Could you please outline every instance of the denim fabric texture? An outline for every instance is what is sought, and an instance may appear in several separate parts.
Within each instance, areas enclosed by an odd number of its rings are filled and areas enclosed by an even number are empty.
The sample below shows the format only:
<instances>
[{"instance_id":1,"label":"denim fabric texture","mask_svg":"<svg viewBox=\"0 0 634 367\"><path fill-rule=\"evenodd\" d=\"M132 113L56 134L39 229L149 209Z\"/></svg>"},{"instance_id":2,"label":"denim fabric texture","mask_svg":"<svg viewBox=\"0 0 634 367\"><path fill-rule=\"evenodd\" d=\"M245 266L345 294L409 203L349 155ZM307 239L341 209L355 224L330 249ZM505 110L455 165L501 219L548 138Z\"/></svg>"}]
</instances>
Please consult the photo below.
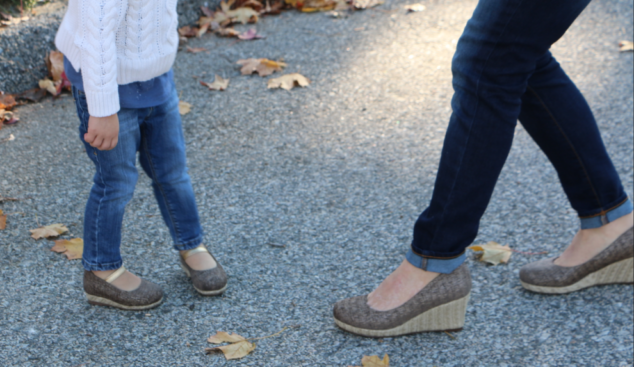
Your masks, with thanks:
<instances>
[{"instance_id":1,"label":"denim fabric texture","mask_svg":"<svg viewBox=\"0 0 634 367\"><path fill-rule=\"evenodd\" d=\"M518 119L553 164L572 207L584 218L603 217L601 225L629 213L606 214L629 202L618 175L607 153L592 113L584 97L565 73L549 51L550 46L561 37L591 0L480 0L459 41L452 63L454 95L452 101L453 112L447 130L431 202L415 223L410 257L413 264L422 263L414 256L452 262L450 266L434 265L449 273L461 264L452 259L463 253L477 235L480 220L488 204L502 168L509 153Z\"/></svg>"},{"instance_id":2,"label":"denim fabric texture","mask_svg":"<svg viewBox=\"0 0 634 367\"><path fill-rule=\"evenodd\" d=\"M122 263L120 252L122 225L125 208L133 196L138 177L138 172L135 164L138 151L141 167L152 180L152 186L163 218L170 232L176 250L186 250L194 248L202 243L203 237L193 190L186 164L185 145L178 106L179 101L175 88L171 89L170 98L164 103L154 107L135 109L122 108L118 113L120 129L118 143L115 148L109 151L101 151L84 142L84 135L87 131L89 117L85 95L81 90L73 87L73 93L80 122L79 135L85 146L86 152L96 167L93 183L86 206L84 221L84 242L83 265L86 270L112 270L121 267Z\"/></svg>"},{"instance_id":3,"label":"denim fabric texture","mask_svg":"<svg viewBox=\"0 0 634 367\"><path fill-rule=\"evenodd\" d=\"M167 73L143 82L135 82L119 86L118 90L121 108L146 108L164 104L170 97L174 88L173 69L170 69ZM84 91L81 71L76 71L68 59L64 56L64 69L67 77L73 86L79 90Z\"/></svg>"}]
</instances>

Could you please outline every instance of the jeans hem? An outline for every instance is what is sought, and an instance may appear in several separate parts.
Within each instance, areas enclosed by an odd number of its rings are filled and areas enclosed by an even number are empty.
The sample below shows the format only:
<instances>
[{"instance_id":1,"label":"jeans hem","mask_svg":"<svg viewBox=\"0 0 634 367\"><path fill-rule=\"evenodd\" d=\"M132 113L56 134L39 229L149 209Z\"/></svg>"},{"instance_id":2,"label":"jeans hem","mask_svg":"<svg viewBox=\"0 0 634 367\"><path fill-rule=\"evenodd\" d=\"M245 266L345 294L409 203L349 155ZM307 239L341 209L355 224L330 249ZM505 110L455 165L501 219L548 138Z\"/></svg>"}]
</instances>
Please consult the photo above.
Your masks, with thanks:
<instances>
[{"instance_id":1,"label":"jeans hem","mask_svg":"<svg viewBox=\"0 0 634 367\"><path fill-rule=\"evenodd\" d=\"M192 249L197 247L201 244L203 243L203 236L198 236L198 237L194 239L184 243L178 244L174 244L174 248L179 251L183 251Z\"/></svg>"},{"instance_id":2,"label":"jeans hem","mask_svg":"<svg viewBox=\"0 0 634 367\"><path fill-rule=\"evenodd\" d=\"M88 271L103 271L114 270L118 269L123 265L123 261L121 260L120 260L116 262L103 264L92 264L87 261L84 259L82 259L82 264L85 270Z\"/></svg>"},{"instance_id":3,"label":"jeans hem","mask_svg":"<svg viewBox=\"0 0 634 367\"><path fill-rule=\"evenodd\" d=\"M418 255L411 248L406 255L406 260L411 264L416 267L426 271L448 274L452 273L457 268L465 262L466 258L466 252L464 252L460 255L456 257L447 259L429 258Z\"/></svg>"},{"instance_id":4,"label":"jeans hem","mask_svg":"<svg viewBox=\"0 0 634 367\"><path fill-rule=\"evenodd\" d=\"M603 212L591 217L580 217L580 223L581 229L589 229L598 228L604 225L614 221L630 213L634 210L634 206L629 198L624 202L617 206L609 210Z\"/></svg>"}]
</instances>

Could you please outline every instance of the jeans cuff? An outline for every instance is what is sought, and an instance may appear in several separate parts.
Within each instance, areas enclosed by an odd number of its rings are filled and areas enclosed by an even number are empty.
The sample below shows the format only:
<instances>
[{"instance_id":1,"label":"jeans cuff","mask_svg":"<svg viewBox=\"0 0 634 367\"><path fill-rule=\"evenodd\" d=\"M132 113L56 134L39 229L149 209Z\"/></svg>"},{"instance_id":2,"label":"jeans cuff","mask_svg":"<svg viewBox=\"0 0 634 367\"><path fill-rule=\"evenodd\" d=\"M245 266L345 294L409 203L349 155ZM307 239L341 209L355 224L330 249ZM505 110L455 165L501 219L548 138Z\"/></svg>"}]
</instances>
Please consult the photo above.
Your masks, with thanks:
<instances>
[{"instance_id":1,"label":"jeans cuff","mask_svg":"<svg viewBox=\"0 0 634 367\"><path fill-rule=\"evenodd\" d=\"M174 248L179 251L183 251L192 249L197 247L201 244L203 243L203 236L201 235L194 239L184 243L178 244L174 244Z\"/></svg>"},{"instance_id":2,"label":"jeans cuff","mask_svg":"<svg viewBox=\"0 0 634 367\"><path fill-rule=\"evenodd\" d=\"M416 254L410 249L406 255L406 259L414 266L423 270L440 273L446 274L450 274L464 262L466 258L466 252L454 258L446 259L426 258Z\"/></svg>"},{"instance_id":3,"label":"jeans cuff","mask_svg":"<svg viewBox=\"0 0 634 367\"><path fill-rule=\"evenodd\" d=\"M88 262L84 259L82 259L82 264L85 270L88 271L101 271L114 270L118 269L123 265L123 261L121 260L112 263L100 264L92 264Z\"/></svg>"},{"instance_id":4,"label":"jeans cuff","mask_svg":"<svg viewBox=\"0 0 634 367\"><path fill-rule=\"evenodd\" d=\"M624 203L617 207L599 215L593 217L585 218L580 218L581 229L587 229L598 228L632 212L634 208L632 203L629 197Z\"/></svg>"}]
</instances>

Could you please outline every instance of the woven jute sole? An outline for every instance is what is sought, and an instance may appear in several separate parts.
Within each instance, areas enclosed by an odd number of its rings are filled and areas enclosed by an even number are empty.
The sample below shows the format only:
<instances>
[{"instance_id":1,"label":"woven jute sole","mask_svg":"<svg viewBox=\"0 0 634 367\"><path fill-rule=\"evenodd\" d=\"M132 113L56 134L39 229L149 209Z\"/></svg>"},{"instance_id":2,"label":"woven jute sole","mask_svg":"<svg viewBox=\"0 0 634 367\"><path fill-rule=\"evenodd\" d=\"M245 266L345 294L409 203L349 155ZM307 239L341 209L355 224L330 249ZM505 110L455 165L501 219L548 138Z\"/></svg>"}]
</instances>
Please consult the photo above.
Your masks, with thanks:
<instances>
[{"instance_id":1,"label":"woven jute sole","mask_svg":"<svg viewBox=\"0 0 634 367\"><path fill-rule=\"evenodd\" d=\"M380 330L365 329L352 326L335 319L336 325L342 329L355 334L368 337L390 337L424 332L439 331L458 331L462 329L464 325L466 309L470 295L433 308L413 318L401 325L390 329Z\"/></svg>"},{"instance_id":2,"label":"woven jute sole","mask_svg":"<svg viewBox=\"0 0 634 367\"><path fill-rule=\"evenodd\" d=\"M193 286L198 293L205 296L211 296L220 295L226 290L227 286L226 284L224 287L218 290L210 290L206 291L198 289L196 286ZM191 275L187 268L181 264L180 265L183 270L190 279Z\"/></svg>"},{"instance_id":3,"label":"woven jute sole","mask_svg":"<svg viewBox=\"0 0 634 367\"><path fill-rule=\"evenodd\" d=\"M614 284L630 284L634 283L634 257L616 262L588 275L577 282L571 285L560 287L550 287L534 285L521 281L522 286L528 290L539 293L554 294L563 294L572 292L597 285Z\"/></svg>"},{"instance_id":4,"label":"woven jute sole","mask_svg":"<svg viewBox=\"0 0 634 367\"><path fill-rule=\"evenodd\" d=\"M153 308L161 304L163 297L158 301L151 304L146 305L134 306L127 306L105 298L92 295L85 293L89 303L94 305L109 306L114 307L125 310L145 310Z\"/></svg>"}]
</instances>

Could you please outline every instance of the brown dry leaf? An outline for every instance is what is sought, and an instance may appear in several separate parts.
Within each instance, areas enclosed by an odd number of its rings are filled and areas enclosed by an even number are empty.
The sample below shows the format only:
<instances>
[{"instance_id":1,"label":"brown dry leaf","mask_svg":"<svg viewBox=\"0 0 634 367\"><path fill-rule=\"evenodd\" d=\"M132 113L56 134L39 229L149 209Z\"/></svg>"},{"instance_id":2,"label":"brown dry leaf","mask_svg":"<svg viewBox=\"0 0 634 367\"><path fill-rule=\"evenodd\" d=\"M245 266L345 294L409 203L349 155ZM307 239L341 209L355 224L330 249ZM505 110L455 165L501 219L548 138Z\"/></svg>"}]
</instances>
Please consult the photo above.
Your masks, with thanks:
<instances>
[{"instance_id":1,"label":"brown dry leaf","mask_svg":"<svg viewBox=\"0 0 634 367\"><path fill-rule=\"evenodd\" d=\"M250 353L255 349L256 345L245 340L242 341L223 346L211 348L205 348L206 353L218 352L222 352L226 360L239 359L244 357Z\"/></svg>"},{"instance_id":2,"label":"brown dry leaf","mask_svg":"<svg viewBox=\"0 0 634 367\"><path fill-rule=\"evenodd\" d=\"M212 90L224 91L228 86L229 84L229 79L225 79L217 75L215 75L215 79L213 83L208 83L201 81L200 84L205 86Z\"/></svg>"},{"instance_id":3,"label":"brown dry leaf","mask_svg":"<svg viewBox=\"0 0 634 367\"><path fill-rule=\"evenodd\" d=\"M193 106L189 103L181 101L179 101L179 105L178 106L180 115L184 115L190 112L192 107Z\"/></svg>"},{"instance_id":4,"label":"brown dry leaf","mask_svg":"<svg viewBox=\"0 0 634 367\"><path fill-rule=\"evenodd\" d=\"M56 237L64 233L68 232L68 228L62 224L58 223L30 230L32 234L31 237L37 240L38 239L43 238Z\"/></svg>"},{"instance_id":5,"label":"brown dry leaf","mask_svg":"<svg viewBox=\"0 0 634 367\"><path fill-rule=\"evenodd\" d=\"M479 260L485 262L495 265L502 263L508 263L509 260L512 254L512 251L508 245L503 246L495 242L491 241L486 244L482 245L474 245L467 248L476 251L480 251L484 252L480 255Z\"/></svg>"},{"instance_id":6,"label":"brown dry leaf","mask_svg":"<svg viewBox=\"0 0 634 367\"><path fill-rule=\"evenodd\" d=\"M242 65L241 72L244 75L249 75L256 72L262 77L270 75L276 71L282 71L282 67L283 68L287 66L284 62L278 62L270 60L264 58L258 59L251 58L247 59L238 60L236 64Z\"/></svg>"},{"instance_id":7,"label":"brown dry leaf","mask_svg":"<svg viewBox=\"0 0 634 367\"><path fill-rule=\"evenodd\" d=\"M0 109L6 110L10 110L17 104L15 100L15 96L10 94L6 94L2 92L0 92Z\"/></svg>"},{"instance_id":8,"label":"brown dry leaf","mask_svg":"<svg viewBox=\"0 0 634 367\"><path fill-rule=\"evenodd\" d=\"M39 102L46 94L46 90L44 90L40 88L34 88L25 91L16 95L15 96L16 99L29 100L27 101L35 102Z\"/></svg>"},{"instance_id":9,"label":"brown dry leaf","mask_svg":"<svg viewBox=\"0 0 634 367\"><path fill-rule=\"evenodd\" d=\"M389 367L389 358L387 354L385 354L383 359L379 359L379 357L375 355L376 356L364 356L362 359L361 364L362 362L362 367ZM350 367L360 367L358 366L347 366Z\"/></svg>"},{"instance_id":10,"label":"brown dry leaf","mask_svg":"<svg viewBox=\"0 0 634 367\"><path fill-rule=\"evenodd\" d=\"M39 81L39 87L42 89L47 91L54 96L56 96L59 94L58 89L54 82L49 79L44 79Z\"/></svg>"},{"instance_id":11,"label":"brown dry leaf","mask_svg":"<svg viewBox=\"0 0 634 367\"><path fill-rule=\"evenodd\" d=\"M6 222L7 216L3 214L3 210L0 209L0 230L4 230L6 227Z\"/></svg>"},{"instance_id":12,"label":"brown dry leaf","mask_svg":"<svg viewBox=\"0 0 634 367\"><path fill-rule=\"evenodd\" d=\"M62 80L62 73L64 73L64 56L61 52L57 51L51 51L46 57L46 63L48 68L49 74L53 81L54 82L58 82L56 81Z\"/></svg>"},{"instance_id":13,"label":"brown dry leaf","mask_svg":"<svg viewBox=\"0 0 634 367\"><path fill-rule=\"evenodd\" d=\"M420 12L425 10L427 8L422 4L413 4L409 5L406 5L405 8L408 12Z\"/></svg>"},{"instance_id":14,"label":"brown dry leaf","mask_svg":"<svg viewBox=\"0 0 634 367\"><path fill-rule=\"evenodd\" d=\"M354 8L359 9L365 9L374 7L380 5L384 3L384 0L353 0L353 4Z\"/></svg>"},{"instance_id":15,"label":"brown dry leaf","mask_svg":"<svg viewBox=\"0 0 634 367\"><path fill-rule=\"evenodd\" d=\"M244 7L226 12L227 17L229 17L232 23L239 22L243 24L250 23L256 23L259 17L259 13L249 7Z\"/></svg>"},{"instance_id":16,"label":"brown dry leaf","mask_svg":"<svg viewBox=\"0 0 634 367\"><path fill-rule=\"evenodd\" d=\"M281 88L287 90L291 90L295 86L307 87L310 83L310 80L298 73L294 73L290 74L284 75L278 78L274 78L269 80L266 87L270 89L275 88Z\"/></svg>"},{"instance_id":17,"label":"brown dry leaf","mask_svg":"<svg viewBox=\"0 0 634 367\"><path fill-rule=\"evenodd\" d=\"M210 336L207 341L210 343L217 344L228 342L231 343L235 343L240 341L244 341L247 339L236 333L231 334L223 331L219 331L214 335Z\"/></svg>"},{"instance_id":18,"label":"brown dry leaf","mask_svg":"<svg viewBox=\"0 0 634 367\"><path fill-rule=\"evenodd\" d=\"M70 240L59 240L55 241L55 245L51 249L51 251L62 253L70 260L81 259L83 254L83 239L79 238L75 238Z\"/></svg>"},{"instance_id":19,"label":"brown dry leaf","mask_svg":"<svg viewBox=\"0 0 634 367\"><path fill-rule=\"evenodd\" d=\"M198 47L194 48L190 47L187 47L186 51L192 53L196 53L208 51L209 50L203 47Z\"/></svg>"},{"instance_id":20,"label":"brown dry leaf","mask_svg":"<svg viewBox=\"0 0 634 367\"><path fill-rule=\"evenodd\" d=\"M621 52L634 51L634 43L631 41L627 41L623 40L625 41L620 41L619 44L620 50Z\"/></svg>"},{"instance_id":21,"label":"brown dry leaf","mask_svg":"<svg viewBox=\"0 0 634 367\"><path fill-rule=\"evenodd\" d=\"M180 28L179 27L178 32L181 37L196 37L199 29L196 27L186 26L184 26Z\"/></svg>"},{"instance_id":22,"label":"brown dry leaf","mask_svg":"<svg viewBox=\"0 0 634 367\"><path fill-rule=\"evenodd\" d=\"M221 36L228 37L237 37L241 34L239 32L232 28L223 28L221 27L216 30L216 33Z\"/></svg>"}]
</instances>

